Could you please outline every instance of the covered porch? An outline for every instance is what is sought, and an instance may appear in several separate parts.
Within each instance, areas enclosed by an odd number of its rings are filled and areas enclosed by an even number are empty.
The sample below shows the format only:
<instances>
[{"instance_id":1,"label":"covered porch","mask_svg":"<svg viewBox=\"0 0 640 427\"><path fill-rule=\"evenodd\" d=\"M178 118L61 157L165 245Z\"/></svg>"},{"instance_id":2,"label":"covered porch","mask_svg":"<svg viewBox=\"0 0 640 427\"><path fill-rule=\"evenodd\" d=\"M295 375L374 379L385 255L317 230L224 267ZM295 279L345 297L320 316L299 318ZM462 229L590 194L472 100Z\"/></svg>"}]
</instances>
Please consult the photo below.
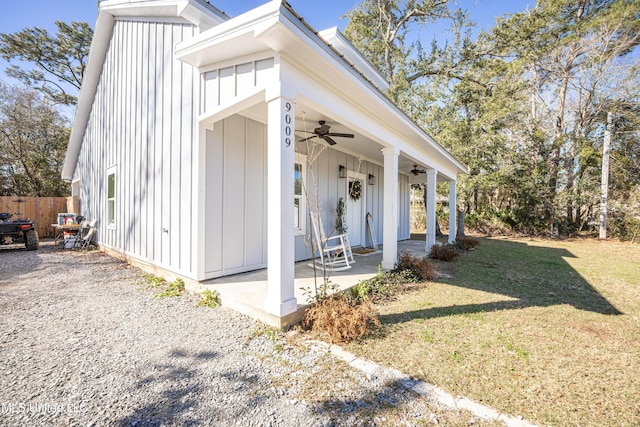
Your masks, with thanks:
<instances>
[{"instance_id":1,"label":"covered porch","mask_svg":"<svg viewBox=\"0 0 640 427\"><path fill-rule=\"evenodd\" d=\"M201 81L201 113L198 117L198 205L194 215L205 231L198 236L198 282L221 293L224 304L278 326L293 323L307 300L299 288L313 287L313 269L294 261L311 258L305 245L311 228L306 210L319 211L326 230L331 230L337 200L342 197L347 203L347 219L352 246L366 245L365 220L370 212L375 221L376 240L384 245L379 254L360 258L350 270L332 276L332 280L345 288L375 274L379 268L392 269L400 249L396 242L409 238L408 187L411 181L427 185L427 240L419 244L423 253L435 242L435 194L437 181L450 183L451 217L455 218L455 193L457 174L466 169L383 94L388 84L336 29L317 33L284 2L273 1L199 34L176 47L176 57L199 70ZM362 190L351 206L347 191L358 180Z\"/></svg>"},{"instance_id":2,"label":"covered porch","mask_svg":"<svg viewBox=\"0 0 640 427\"><path fill-rule=\"evenodd\" d=\"M295 263L295 296L297 303L297 309L287 317L284 323L281 318L267 312L264 303L268 295L268 278L267 269L263 269L209 280L200 283L201 290L217 291L220 295L223 305L260 320L267 324L278 327L287 326L299 322L307 306L308 296L304 290L308 289L315 290L314 270L310 265L310 260ZM339 286L341 290L347 289L355 285L359 282L373 277L377 274L383 259L382 249L365 255L355 255L355 262L350 269L330 272L329 280ZM396 243L399 252L406 251L419 258L427 256L424 240L407 240ZM322 271L317 269L317 283L319 287L322 283Z\"/></svg>"}]
</instances>

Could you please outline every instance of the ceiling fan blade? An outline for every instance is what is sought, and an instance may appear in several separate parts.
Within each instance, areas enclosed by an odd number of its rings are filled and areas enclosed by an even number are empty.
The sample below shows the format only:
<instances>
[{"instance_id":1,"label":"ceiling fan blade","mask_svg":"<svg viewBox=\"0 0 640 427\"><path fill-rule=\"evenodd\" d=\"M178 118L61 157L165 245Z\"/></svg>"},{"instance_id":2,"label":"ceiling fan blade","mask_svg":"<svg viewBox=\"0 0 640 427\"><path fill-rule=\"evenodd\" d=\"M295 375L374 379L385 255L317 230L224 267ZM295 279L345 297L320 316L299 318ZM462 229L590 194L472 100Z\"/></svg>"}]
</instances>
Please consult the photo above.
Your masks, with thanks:
<instances>
[{"instance_id":1,"label":"ceiling fan blade","mask_svg":"<svg viewBox=\"0 0 640 427\"><path fill-rule=\"evenodd\" d=\"M298 141L299 142L304 142L313 138L317 137L318 136L314 134L314 135L303 139Z\"/></svg>"},{"instance_id":2,"label":"ceiling fan blade","mask_svg":"<svg viewBox=\"0 0 640 427\"><path fill-rule=\"evenodd\" d=\"M322 138L330 145L336 145L336 142L330 137L326 135Z\"/></svg>"},{"instance_id":3,"label":"ceiling fan blade","mask_svg":"<svg viewBox=\"0 0 640 427\"><path fill-rule=\"evenodd\" d=\"M417 165L414 165L414 168L409 172L417 176L419 174L426 173L426 170L417 169Z\"/></svg>"},{"instance_id":4,"label":"ceiling fan blade","mask_svg":"<svg viewBox=\"0 0 640 427\"><path fill-rule=\"evenodd\" d=\"M307 133L314 134L315 132L304 130L295 130L295 132L302 132Z\"/></svg>"},{"instance_id":5,"label":"ceiling fan blade","mask_svg":"<svg viewBox=\"0 0 640 427\"><path fill-rule=\"evenodd\" d=\"M326 135L337 137L350 138L354 138L354 134L340 133L329 133Z\"/></svg>"}]
</instances>

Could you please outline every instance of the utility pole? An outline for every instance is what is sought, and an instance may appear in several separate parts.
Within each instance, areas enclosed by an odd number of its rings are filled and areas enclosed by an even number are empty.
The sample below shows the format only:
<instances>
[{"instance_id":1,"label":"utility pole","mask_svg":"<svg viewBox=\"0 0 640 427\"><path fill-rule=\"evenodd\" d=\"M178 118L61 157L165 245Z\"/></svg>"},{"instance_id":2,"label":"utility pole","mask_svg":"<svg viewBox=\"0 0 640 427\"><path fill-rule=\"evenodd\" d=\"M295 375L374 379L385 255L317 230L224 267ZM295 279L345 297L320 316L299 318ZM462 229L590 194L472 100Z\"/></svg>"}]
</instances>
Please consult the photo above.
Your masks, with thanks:
<instances>
[{"instance_id":1,"label":"utility pole","mask_svg":"<svg viewBox=\"0 0 640 427\"><path fill-rule=\"evenodd\" d=\"M607 119L604 136L603 147L602 165L601 188L600 217L599 239L603 240L607 238L607 212L608 190L609 166L609 161L611 137L611 130L613 119L613 112L607 112Z\"/></svg>"}]
</instances>

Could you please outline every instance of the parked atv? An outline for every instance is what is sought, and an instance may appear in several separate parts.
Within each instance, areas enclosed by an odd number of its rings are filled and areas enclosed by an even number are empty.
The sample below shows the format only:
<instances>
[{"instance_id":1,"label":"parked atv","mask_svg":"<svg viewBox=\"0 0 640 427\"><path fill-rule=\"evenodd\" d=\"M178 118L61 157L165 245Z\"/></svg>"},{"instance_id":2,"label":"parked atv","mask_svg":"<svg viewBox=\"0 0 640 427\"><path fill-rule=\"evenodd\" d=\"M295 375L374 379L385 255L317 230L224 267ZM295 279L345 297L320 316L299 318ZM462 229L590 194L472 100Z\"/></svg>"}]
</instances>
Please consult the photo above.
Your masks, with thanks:
<instances>
[{"instance_id":1,"label":"parked atv","mask_svg":"<svg viewBox=\"0 0 640 427\"><path fill-rule=\"evenodd\" d=\"M37 250L39 246L39 238L37 232L34 227L34 223L29 219L22 218L11 221L12 214L8 213L0 213L0 245L15 244L24 243L27 250Z\"/></svg>"}]
</instances>

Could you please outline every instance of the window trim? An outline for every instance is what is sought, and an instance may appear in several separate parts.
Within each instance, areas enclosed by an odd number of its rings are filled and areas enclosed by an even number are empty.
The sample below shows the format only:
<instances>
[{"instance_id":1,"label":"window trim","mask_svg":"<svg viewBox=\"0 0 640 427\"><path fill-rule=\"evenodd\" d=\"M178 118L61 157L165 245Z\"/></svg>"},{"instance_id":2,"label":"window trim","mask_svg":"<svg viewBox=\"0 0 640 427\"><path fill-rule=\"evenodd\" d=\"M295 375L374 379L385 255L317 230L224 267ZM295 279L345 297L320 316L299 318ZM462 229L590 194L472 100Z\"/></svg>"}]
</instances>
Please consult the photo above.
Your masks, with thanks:
<instances>
[{"instance_id":1,"label":"window trim","mask_svg":"<svg viewBox=\"0 0 640 427\"><path fill-rule=\"evenodd\" d=\"M117 186L118 181L117 176L117 166L115 165L110 167L106 171L106 192L105 196L106 202L106 219L107 229L116 229L117 219L117 193L118 195ZM113 193L112 197L109 197L109 181L111 176L113 176ZM111 209L111 204L113 204L113 209Z\"/></svg>"},{"instance_id":2,"label":"window trim","mask_svg":"<svg viewBox=\"0 0 640 427\"><path fill-rule=\"evenodd\" d=\"M301 195L295 195L295 181L294 184L294 195L293 193L294 200L299 199L300 200L299 209L299 222L298 227L294 227L294 235L306 235L307 210L304 187L306 187L307 177L307 156L299 153L295 153L294 164L294 174L295 172L295 164L301 164L301 178L305 185L301 190ZM294 215L294 221L295 219L295 213Z\"/></svg>"}]
</instances>

